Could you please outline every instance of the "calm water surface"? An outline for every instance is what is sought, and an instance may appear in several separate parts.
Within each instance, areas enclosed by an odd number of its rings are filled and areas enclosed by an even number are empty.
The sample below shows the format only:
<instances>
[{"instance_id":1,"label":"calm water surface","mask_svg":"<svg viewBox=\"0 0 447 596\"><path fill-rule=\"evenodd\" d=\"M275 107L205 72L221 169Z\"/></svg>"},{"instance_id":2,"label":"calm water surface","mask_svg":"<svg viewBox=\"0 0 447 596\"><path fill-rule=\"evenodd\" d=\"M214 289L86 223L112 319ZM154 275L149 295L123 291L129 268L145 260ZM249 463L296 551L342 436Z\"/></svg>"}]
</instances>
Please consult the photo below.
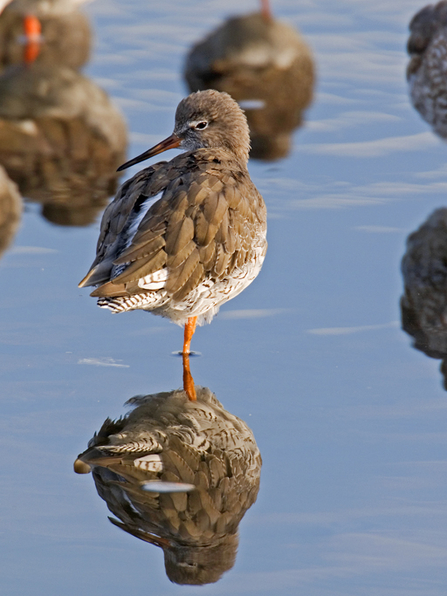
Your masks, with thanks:
<instances>
[{"instance_id":1,"label":"calm water surface","mask_svg":"<svg viewBox=\"0 0 447 596\"><path fill-rule=\"evenodd\" d=\"M264 594L322 596L440 596L446 594L447 520L447 399L437 361L412 348L410 339L400 328L399 300L403 286L400 268L406 238L437 207L447 205L447 148L409 104L405 79L407 24L423 3L415 0L378 1L278 0L272 4L276 15L299 28L314 51L318 79L313 102L286 158L273 162L250 161L250 174L266 200L269 214L269 251L260 277L239 297L225 306L212 325L198 329L192 347L202 355L191 362L196 383L210 388L228 411L246 421L254 433L263 461L259 498L241 522L239 553L234 568L217 583L202 587L178 587L166 578L161 550L135 539L108 523L106 505L97 495L91 477L74 475L72 463L107 416L115 418L124 412L122 404L132 396L173 390L181 386L181 362L171 354L181 347L182 331L167 321L139 312L116 316L97 308L94 300L76 286L93 260L99 221L83 227L58 225L42 217L40 204L25 202L19 230L0 262L3 287L0 303L2 485L0 491L2 516L0 581L4 595L147 594ZM181 73L188 48L230 15L255 10L255 3L205 1L125 2L99 0L85 7L95 32L95 47L84 74L107 91L127 119L132 157L171 133L175 106L187 92Z\"/></svg>"}]
</instances>

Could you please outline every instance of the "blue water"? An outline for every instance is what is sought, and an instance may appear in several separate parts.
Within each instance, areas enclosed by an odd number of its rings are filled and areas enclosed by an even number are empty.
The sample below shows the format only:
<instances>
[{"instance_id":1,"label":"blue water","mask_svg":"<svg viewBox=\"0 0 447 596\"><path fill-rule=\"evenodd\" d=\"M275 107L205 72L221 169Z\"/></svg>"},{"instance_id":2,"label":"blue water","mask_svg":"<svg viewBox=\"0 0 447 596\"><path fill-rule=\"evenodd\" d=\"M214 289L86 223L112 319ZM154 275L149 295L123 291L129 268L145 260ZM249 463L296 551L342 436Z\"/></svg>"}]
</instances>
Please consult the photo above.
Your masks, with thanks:
<instances>
[{"instance_id":1,"label":"blue water","mask_svg":"<svg viewBox=\"0 0 447 596\"><path fill-rule=\"evenodd\" d=\"M273 3L274 14L299 28L313 49L318 76L314 102L293 138L293 149L286 159L270 163L250 161L249 171L269 207L268 255L259 278L235 300L224 306L212 325L198 329L192 347L202 355L190 362L196 383L210 388L229 411L248 422L264 458L259 498L241 523L239 552L235 566L219 583L203 587L178 587L166 579L161 551L112 527L90 477L74 475L71 464L106 417L121 416L123 402L134 395L168 391L181 386L181 361L171 354L181 347L182 331L165 320L140 312L112 316L77 286L93 259L99 223L84 228L55 226L42 219L38 205L27 203L18 233L0 262L3 290L0 300L1 439L3 458L0 497L2 515L0 583L4 594L60 595L177 594L259 594L323 596L443 596L446 591L447 519L446 480L447 401L438 362L411 348L411 340L400 328L399 300L403 286L400 268L406 239L436 207L447 205L446 148L409 104L405 79L407 24L422 4L412 0L385 2L315 1L299 3L282 0ZM127 119L130 136L129 156L134 156L171 133L175 106L187 90L180 73L188 48L229 15L255 9L255 2L178 1L117 3L99 0L85 7L95 29L96 48L84 73L105 88Z\"/></svg>"}]
</instances>

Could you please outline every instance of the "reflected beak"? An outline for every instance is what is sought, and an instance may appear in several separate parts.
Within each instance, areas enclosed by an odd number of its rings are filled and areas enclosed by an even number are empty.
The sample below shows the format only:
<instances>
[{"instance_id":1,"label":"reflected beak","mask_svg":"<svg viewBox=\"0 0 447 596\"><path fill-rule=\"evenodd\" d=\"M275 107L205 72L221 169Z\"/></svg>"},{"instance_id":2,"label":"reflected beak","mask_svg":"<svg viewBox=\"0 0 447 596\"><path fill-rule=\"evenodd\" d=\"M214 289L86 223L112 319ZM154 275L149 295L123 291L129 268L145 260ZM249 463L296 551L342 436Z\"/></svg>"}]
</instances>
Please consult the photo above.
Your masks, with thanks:
<instances>
[{"instance_id":1,"label":"reflected beak","mask_svg":"<svg viewBox=\"0 0 447 596\"><path fill-rule=\"evenodd\" d=\"M150 158L169 149L175 148L179 147L181 140L177 135L173 134L153 147L140 155L130 160L118 168L117 171L121 171Z\"/></svg>"}]
</instances>

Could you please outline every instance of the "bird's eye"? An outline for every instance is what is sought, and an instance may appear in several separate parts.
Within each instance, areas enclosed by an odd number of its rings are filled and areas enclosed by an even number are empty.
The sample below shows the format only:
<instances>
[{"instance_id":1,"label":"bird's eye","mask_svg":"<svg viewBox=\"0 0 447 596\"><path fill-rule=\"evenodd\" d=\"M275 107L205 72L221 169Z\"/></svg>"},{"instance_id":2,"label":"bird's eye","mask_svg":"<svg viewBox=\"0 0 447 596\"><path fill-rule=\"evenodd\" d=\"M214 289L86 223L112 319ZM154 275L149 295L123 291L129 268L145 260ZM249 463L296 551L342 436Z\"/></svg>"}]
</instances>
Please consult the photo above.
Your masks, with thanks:
<instances>
[{"instance_id":1,"label":"bird's eye","mask_svg":"<svg viewBox=\"0 0 447 596\"><path fill-rule=\"evenodd\" d=\"M202 121L195 124L194 128L198 130L202 130L206 128L208 126L208 122L206 121Z\"/></svg>"}]
</instances>

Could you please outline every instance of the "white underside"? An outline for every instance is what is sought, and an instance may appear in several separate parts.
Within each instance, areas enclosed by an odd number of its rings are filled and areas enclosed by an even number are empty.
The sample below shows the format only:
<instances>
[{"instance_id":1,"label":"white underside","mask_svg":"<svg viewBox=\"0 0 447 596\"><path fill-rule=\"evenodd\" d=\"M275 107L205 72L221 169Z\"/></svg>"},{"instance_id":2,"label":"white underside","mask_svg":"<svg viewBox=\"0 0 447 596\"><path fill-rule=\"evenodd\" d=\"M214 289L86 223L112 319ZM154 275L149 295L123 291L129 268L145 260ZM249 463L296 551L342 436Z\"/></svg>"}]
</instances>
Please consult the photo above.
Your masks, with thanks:
<instances>
[{"instance_id":1,"label":"white underside","mask_svg":"<svg viewBox=\"0 0 447 596\"><path fill-rule=\"evenodd\" d=\"M128 297L108 298L102 298L98 300L98 305L111 310L116 313L139 309L147 310L155 314L168 318L176 324L184 325L189 317L198 317L197 325L202 325L210 322L217 313L221 305L235 297L241 292L256 278L260 271L265 257L266 249L265 237L263 237L259 246L255 249L249 262L239 269L232 272L231 278L226 278L216 281L210 278L205 280L181 301L175 301L163 290L168 276L168 269L164 268L140 279L138 284L145 292ZM153 294L146 290L154 290Z\"/></svg>"}]
</instances>

